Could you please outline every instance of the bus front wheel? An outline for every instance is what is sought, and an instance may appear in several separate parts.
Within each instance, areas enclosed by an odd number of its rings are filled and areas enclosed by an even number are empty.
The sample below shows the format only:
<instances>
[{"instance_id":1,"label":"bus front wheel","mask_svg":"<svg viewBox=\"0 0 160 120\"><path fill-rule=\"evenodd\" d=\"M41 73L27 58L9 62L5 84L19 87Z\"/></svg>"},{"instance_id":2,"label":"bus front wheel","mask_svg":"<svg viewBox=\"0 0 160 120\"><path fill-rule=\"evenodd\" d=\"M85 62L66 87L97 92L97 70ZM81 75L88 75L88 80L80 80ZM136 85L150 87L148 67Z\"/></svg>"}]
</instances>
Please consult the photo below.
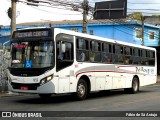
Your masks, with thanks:
<instances>
[{"instance_id":1,"label":"bus front wheel","mask_svg":"<svg viewBox=\"0 0 160 120\"><path fill-rule=\"evenodd\" d=\"M77 99L80 100L84 100L85 99L87 95L87 90L88 92L87 88L88 90L87 85L87 84L85 80L81 79L80 79L77 85L77 90L75 94Z\"/></svg>"}]
</instances>

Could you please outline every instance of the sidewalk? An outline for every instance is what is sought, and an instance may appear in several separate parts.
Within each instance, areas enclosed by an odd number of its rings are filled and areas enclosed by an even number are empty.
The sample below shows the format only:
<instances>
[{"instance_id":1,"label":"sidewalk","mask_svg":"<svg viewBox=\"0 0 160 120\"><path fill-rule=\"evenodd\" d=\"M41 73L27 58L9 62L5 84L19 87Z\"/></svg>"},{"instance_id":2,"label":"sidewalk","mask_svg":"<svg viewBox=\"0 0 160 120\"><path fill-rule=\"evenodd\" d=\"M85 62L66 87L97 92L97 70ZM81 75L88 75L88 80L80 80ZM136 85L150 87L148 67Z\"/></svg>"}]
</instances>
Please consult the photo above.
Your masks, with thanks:
<instances>
[{"instance_id":1,"label":"sidewalk","mask_svg":"<svg viewBox=\"0 0 160 120\"><path fill-rule=\"evenodd\" d=\"M25 94L16 93L8 92L0 92L0 98L3 97L18 96L21 96ZM157 78L157 83L155 84L160 84L160 74Z\"/></svg>"},{"instance_id":2,"label":"sidewalk","mask_svg":"<svg viewBox=\"0 0 160 120\"><path fill-rule=\"evenodd\" d=\"M9 92L0 92L0 98L3 97L18 96L22 95L23 94Z\"/></svg>"}]
</instances>

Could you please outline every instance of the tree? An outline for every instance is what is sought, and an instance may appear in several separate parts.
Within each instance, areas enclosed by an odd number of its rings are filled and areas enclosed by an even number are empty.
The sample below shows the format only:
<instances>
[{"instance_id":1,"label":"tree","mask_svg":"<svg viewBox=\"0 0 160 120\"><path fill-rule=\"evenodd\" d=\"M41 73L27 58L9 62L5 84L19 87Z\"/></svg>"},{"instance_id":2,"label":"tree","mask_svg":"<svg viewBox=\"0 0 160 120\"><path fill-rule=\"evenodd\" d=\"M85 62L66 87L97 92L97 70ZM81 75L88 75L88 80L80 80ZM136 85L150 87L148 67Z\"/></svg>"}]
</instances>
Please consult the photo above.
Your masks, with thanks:
<instances>
[{"instance_id":1,"label":"tree","mask_svg":"<svg viewBox=\"0 0 160 120\"><path fill-rule=\"evenodd\" d=\"M130 18L133 18L135 20L142 21L142 16L144 15L140 12L133 12L135 13L128 14L129 19Z\"/></svg>"},{"instance_id":2,"label":"tree","mask_svg":"<svg viewBox=\"0 0 160 120\"><path fill-rule=\"evenodd\" d=\"M155 17L160 17L160 15L153 14L152 16Z\"/></svg>"}]
</instances>

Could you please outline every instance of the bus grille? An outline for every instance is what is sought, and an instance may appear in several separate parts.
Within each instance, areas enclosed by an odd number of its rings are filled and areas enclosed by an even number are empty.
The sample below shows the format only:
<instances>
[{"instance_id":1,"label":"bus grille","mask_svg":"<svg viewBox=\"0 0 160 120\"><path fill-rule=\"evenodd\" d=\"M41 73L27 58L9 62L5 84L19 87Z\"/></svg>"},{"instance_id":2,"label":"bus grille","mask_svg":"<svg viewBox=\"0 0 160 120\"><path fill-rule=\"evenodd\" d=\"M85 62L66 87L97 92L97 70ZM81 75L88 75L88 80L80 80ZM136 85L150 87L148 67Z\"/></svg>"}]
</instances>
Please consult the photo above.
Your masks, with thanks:
<instances>
[{"instance_id":1,"label":"bus grille","mask_svg":"<svg viewBox=\"0 0 160 120\"><path fill-rule=\"evenodd\" d=\"M14 89L21 89L21 87L25 86L29 89L27 90L37 90L37 86L38 87L41 85L39 83L33 84L28 84L14 83L12 82L11 84Z\"/></svg>"}]
</instances>

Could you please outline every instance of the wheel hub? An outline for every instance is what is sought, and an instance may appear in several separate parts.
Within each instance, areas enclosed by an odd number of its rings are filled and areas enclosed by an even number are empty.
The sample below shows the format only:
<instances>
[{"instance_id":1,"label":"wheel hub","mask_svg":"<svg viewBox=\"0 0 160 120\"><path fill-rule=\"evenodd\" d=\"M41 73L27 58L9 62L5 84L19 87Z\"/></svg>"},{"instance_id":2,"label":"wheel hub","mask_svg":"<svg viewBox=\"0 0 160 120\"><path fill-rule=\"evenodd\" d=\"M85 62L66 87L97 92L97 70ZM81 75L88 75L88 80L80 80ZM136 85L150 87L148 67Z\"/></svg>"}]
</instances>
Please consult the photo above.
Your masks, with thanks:
<instances>
[{"instance_id":1,"label":"wheel hub","mask_svg":"<svg viewBox=\"0 0 160 120\"><path fill-rule=\"evenodd\" d=\"M82 96L80 97L84 96L85 92L85 86L82 84L81 83L78 87L78 92L79 96Z\"/></svg>"}]
</instances>

